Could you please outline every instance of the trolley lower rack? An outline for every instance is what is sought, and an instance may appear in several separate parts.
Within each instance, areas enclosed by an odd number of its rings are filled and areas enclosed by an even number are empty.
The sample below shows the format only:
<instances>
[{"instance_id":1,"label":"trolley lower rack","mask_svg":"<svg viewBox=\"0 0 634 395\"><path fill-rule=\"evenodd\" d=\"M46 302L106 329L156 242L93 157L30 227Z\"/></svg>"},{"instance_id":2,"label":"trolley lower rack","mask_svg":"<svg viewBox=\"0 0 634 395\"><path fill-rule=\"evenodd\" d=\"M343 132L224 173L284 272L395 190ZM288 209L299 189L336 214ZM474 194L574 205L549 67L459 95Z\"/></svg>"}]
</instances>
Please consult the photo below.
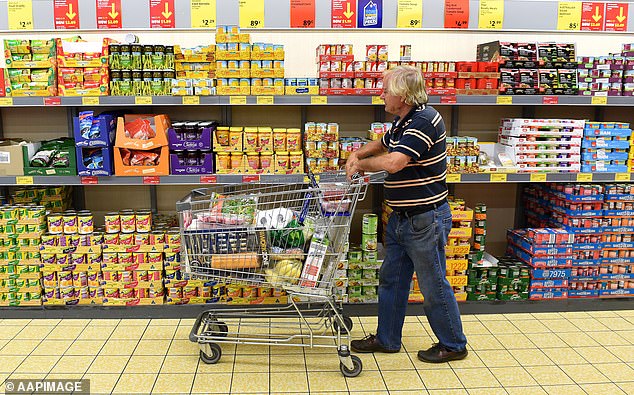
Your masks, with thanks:
<instances>
[{"instance_id":1,"label":"trolley lower rack","mask_svg":"<svg viewBox=\"0 0 634 395\"><path fill-rule=\"evenodd\" d=\"M205 311L198 316L188 338L199 345L201 361L208 364L216 364L222 356L221 344L261 345L317 348L315 347L336 348L340 361L340 370L345 377L356 377L362 372L362 361L358 356L350 354L350 333L353 325L352 320L342 313L341 303L335 301L334 296L317 296L313 294L289 293L290 305L282 307L258 308L227 308ZM307 300L309 302L296 303L295 298Z\"/></svg>"}]
</instances>

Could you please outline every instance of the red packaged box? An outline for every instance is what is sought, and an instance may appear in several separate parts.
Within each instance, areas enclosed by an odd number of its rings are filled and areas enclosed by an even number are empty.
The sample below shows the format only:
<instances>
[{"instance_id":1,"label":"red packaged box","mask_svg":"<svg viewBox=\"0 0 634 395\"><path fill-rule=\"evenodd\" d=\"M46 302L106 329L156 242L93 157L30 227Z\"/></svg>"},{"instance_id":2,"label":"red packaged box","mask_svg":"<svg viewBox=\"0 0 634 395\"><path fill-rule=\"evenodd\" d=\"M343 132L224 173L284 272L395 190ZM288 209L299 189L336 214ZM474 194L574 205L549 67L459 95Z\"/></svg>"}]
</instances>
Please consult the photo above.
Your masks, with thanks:
<instances>
[{"instance_id":1,"label":"red packaged box","mask_svg":"<svg viewBox=\"0 0 634 395\"><path fill-rule=\"evenodd\" d=\"M488 78L479 78L481 79L477 79L477 89L497 89L499 80L498 79Z\"/></svg>"},{"instance_id":2,"label":"red packaged box","mask_svg":"<svg viewBox=\"0 0 634 395\"><path fill-rule=\"evenodd\" d=\"M486 63L484 62L457 62L456 65L456 71L459 72L476 72L478 67L478 63Z\"/></svg>"},{"instance_id":3,"label":"red packaged box","mask_svg":"<svg viewBox=\"0 0 634 395\"><path fill-rule=\"evenodd\" d=\"M495 62L477 62L477 71L480 72L498 72L499 67L499 63Z\"/></svg>"},{"instance_id":4,"label":"red packaged box","mask_svg":"<svg viewBox=\"0 0 634 395\"><path fill-rule=\"evenodd\" d=\"M5 86L5 70L2 68L0 68L0 97L4 97L6 95Z\"/></svg>"}]
</instances>

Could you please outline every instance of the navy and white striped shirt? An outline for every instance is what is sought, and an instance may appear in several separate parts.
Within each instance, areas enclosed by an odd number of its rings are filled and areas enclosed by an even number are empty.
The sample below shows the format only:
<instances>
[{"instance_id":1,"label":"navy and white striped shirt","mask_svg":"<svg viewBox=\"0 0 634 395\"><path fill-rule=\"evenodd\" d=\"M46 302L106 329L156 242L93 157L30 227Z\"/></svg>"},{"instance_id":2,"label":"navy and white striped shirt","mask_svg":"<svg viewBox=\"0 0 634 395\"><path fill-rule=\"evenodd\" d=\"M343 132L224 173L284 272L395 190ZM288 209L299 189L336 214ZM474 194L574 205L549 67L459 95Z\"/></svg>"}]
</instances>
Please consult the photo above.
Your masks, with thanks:
<instances>
[{"instance_id":1,"label":"navy and white striped shirt","mask_svg":"<svg viewBox=\"0 0 634 395\"><path fill-rule=\"evenodd\" d=\"M399 152L407 155L411 158L409 163L397 173L389 174L384 183L386 201L391 207L400 208L407 208L432 204L441 202L447 198L448 192L446 182L446 129L441 115L432 107L425 105L421 105L411 110L403 119L395 119L391 131L383 136L382 142L389 152Z\"/></svg>"}]
</instances>

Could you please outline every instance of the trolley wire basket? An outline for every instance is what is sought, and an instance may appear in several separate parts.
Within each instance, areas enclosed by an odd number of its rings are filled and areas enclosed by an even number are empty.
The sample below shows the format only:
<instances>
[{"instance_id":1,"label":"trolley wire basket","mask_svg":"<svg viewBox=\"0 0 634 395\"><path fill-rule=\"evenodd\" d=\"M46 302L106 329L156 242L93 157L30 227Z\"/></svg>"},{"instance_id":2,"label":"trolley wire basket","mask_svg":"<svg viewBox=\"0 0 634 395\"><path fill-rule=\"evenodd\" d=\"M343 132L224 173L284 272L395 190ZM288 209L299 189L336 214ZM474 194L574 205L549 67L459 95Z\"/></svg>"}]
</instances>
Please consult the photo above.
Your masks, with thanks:
<instances>
[{"instance_id":1,"label":"trolley wire basket","mask_svg":"<svg viewBox=\"0 0 634 395\"><path fill-rule=\"evenodd\" d=\"M341 303L336 300L333 281L336 267L345 253L352 217L358 201L364 199L370 177L356 177L349 182L343 173L321 173L319 183L311 174L307 184L273 185L247 184L197 189L177 203L183 247L184 272L190 278L212 281L219 293L236 286L274 288L287 293L290 304L284 307L263 307L225 308L208 310L199 315L190 334L190 340L199 344L201 361L215 364L221 357L220 343L278 345L309 347L336 347L339 353L341 373L350 377L358 376L362 369L361 359L349 353L351 320L343 315Z\"/></svg>"}]
</instances>

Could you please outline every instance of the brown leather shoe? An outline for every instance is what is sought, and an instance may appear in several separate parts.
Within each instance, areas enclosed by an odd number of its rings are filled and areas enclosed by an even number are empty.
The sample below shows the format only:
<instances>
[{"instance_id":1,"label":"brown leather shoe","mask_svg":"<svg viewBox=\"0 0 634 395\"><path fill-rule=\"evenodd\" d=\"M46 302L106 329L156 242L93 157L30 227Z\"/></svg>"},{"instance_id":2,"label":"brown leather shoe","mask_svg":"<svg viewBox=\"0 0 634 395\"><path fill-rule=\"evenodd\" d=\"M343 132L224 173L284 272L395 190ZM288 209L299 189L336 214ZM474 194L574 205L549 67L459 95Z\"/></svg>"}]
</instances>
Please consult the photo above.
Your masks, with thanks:
<instances>
[{"instance_id":1,"label":"brown leather shoe","mask_svg":"<svg viewBox=\"0 0 634 395\"><path fill-rule=\"evenodd\" d=\"M392 353L396 353L400 351L400 349L392 350L384 348L379 342L376 336L371 334L360 340L355 340L351 341L351 347L354 352L361 353L370 353L375 352Z\"/></svg>"},{"instance_id":2,"label":"brown leather shoe","mask_svg":"<svg viewBox=\"0 0 634 395\"><path fill-rule=\"evenodd\" d=\"M450 351L444 346L440 344L435 344L427 350L420 350L417 355L419 360L430 363L442 363L454 360L460 360L465 358L469 354L466 348L461 351Z\"/></svg>"}]
</instances>

